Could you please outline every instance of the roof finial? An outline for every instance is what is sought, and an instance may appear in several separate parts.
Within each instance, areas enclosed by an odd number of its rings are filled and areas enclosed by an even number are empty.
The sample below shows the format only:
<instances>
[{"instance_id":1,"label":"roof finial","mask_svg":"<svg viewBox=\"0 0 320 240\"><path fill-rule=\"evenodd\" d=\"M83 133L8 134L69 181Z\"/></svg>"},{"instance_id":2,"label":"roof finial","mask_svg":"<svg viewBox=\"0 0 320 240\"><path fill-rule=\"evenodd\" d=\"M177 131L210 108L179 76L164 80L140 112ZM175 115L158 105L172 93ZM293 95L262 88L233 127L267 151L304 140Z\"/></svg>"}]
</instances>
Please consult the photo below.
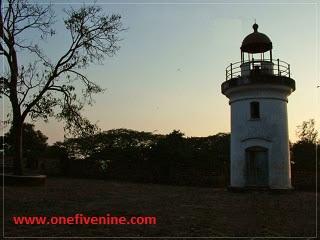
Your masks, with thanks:
<instances>
[{"instance_id":1,"label":"roof finial","mask_svg":"<svg viewBox=\"0 0 320 240\"><path fill-rule=\"evenodd\" d=\"M256 24L256 19L255 22L253 25L254 32L257 32L258 26L258 24Z\"/></svg>"}]
</instances>

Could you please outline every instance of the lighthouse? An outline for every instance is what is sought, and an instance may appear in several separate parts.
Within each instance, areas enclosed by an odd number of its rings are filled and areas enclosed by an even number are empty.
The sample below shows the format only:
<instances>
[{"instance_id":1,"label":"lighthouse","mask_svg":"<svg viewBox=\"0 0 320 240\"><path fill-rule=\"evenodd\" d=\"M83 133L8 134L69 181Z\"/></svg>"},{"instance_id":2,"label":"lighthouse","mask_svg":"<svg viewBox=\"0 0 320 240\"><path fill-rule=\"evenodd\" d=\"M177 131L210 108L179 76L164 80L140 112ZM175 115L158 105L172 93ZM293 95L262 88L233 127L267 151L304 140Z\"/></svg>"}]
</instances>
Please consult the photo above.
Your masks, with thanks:
<instances>
[{"instance_id":1,"label":"lighthouse","mask_svg":"<svg viewBox=\"0 0 320 240\"><path fill-rule=\"evenodd\" d=\"M288 97L295 89L295 82L291 77L290 68L290 64L278 59L274 59L272 53L272 42L268 36L258 31L258 26L255 22L253 26L253 32L245 37L241 46L241 61L230 64L226 69L226 78L221 87L222 93L228 98L231 112L231 142L230 187L235 189L250 188L291 189L291 177L289 148L287 107Z\"/></svg>"}]
</instances>

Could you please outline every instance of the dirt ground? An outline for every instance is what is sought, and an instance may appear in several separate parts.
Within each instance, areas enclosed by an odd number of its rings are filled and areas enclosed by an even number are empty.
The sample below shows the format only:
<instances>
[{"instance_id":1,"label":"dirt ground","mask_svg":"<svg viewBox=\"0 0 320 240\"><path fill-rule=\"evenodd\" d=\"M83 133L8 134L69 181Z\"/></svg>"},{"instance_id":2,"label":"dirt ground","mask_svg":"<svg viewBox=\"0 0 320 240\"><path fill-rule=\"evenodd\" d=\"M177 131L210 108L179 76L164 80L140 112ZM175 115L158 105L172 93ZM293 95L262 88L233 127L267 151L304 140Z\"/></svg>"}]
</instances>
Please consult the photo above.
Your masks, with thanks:
<instances>
[{"instance_id":1,"label":"dirt ground","mask_svg":"<svg viewBox=\"0 0 320 240\"><path fill-rule=\"evenodd\" d=\"M98 180L55 178L49 178L45 187L4 187L4 232L6 237L142 237L314 237L316 229L316 193L306 192L295 191L288 193L257 192L235 193L222 189L141 184L113 182ZM14 225L11 220L12 216L72 216L78 213L90 216L100 216L105 214L131 216L148 215L157 217L157 225Z\"/></svg>"}]
</instances>

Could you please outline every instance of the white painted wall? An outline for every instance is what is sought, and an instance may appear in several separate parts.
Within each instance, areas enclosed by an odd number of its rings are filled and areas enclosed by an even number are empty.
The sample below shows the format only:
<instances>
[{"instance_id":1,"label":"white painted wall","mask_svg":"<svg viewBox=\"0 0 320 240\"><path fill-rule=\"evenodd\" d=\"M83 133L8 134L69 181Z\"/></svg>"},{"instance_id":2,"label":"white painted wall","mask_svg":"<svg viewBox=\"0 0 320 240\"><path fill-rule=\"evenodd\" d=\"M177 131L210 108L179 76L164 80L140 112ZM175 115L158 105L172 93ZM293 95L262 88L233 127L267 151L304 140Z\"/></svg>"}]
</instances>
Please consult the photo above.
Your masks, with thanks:
<instances>
[{"instance_id":1,"label":"white painted wall","mask_svg":"<svg viewBox=\"0 0 320 240\"><path fill-rule=\"evenodd\" d=\"M291 188L291 177L289 153L288 125L287 112L287 96L291 93L291 89L285 86L268 84L264 85L256 84L252 84L247 86L234 87L224 92L230 100L231 112L231 187L245 187L245 149L254 146L259 146L267 148L269 153L269 187L275 189L286 189ZM255 120L250 119L250 102L257 101L260 103L260 120Z\"/></svg>"}]
</instances>

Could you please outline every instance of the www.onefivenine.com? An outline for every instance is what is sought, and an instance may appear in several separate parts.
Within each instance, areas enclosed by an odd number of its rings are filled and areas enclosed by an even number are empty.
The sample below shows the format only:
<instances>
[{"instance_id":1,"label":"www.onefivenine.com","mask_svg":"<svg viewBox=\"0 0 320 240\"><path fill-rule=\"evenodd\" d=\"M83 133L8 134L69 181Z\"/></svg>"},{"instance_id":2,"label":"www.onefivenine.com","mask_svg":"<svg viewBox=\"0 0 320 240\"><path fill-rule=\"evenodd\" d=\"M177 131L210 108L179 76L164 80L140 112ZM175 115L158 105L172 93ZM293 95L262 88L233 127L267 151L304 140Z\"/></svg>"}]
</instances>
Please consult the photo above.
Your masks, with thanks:
<instances>
[{"instance_id":1,"label":"www.onefivenine.com","mask_svg":"<svg viewBox=\"0 0 320 240\"><path fill-rule=\"evenodd\" d=\"M154 225L158 222L155 216L113 216L110 214L99 216L87 216L83 214L76 214L72 216L49 216L51 217L43 216L12 216L12 222L16 225L43 225L47 224L52 225Z\"/></svg>"}]
</instances>

